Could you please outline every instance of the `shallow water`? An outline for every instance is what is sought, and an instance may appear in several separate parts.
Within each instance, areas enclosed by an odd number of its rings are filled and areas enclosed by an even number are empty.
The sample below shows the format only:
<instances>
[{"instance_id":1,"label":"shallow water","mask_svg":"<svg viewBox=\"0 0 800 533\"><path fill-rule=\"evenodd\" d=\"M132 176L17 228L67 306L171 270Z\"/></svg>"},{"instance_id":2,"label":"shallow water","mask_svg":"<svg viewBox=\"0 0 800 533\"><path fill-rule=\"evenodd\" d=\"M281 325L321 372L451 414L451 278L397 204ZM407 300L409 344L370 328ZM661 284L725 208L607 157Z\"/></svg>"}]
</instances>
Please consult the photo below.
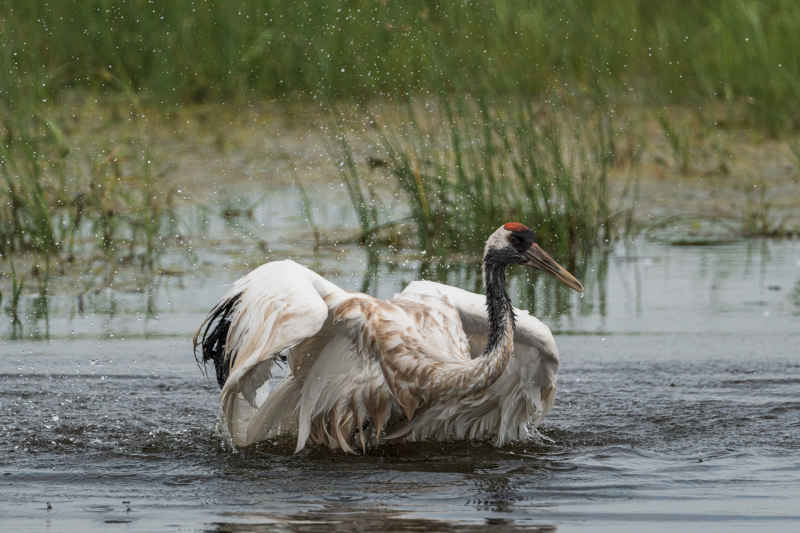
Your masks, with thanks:
<instances>
[{"instance_id":1,"label":"shallow water","mask_svg":"<svg viewBox=\"0 0 800 533\"><path fill-rule=\"evenodd\" d=\"M533 307L555 331L562 359L557 404L541 428L556 443L495 449L477 444L421 445L386 448L356 457L311 450L296 457L280 445L232 453L216 435L217 389L213 379L202 376L191 355L190 338L208 308L251 259L216 269L235 246L206 249L196 273L159 279L153 290L110 289L87 296L78 313L75 295L66 287L53 296L47 326L50 340L0 340L0 523L5 531L124 531L421 530L469 530L492 524L504 529L632 531L675 529L713 531L764 528L774 531L797 531L800 520L800 241L748 241L708 247L673 247L641 241L616 247L604 263L588 266L585 295L551 306L541 295ZM302 247L289 235L268 243L264 255L292 254L346 288L388 296L416 277L421 265L416 258L379 262L372 276L367 252L352 245L318 254L296 252ZM346 211L332 209L319 220L347 219ZM250 222L260 228L259 216L276 222L269 206ZM25 327L41 338L41 323ZM286 217L284 228L297 221Z\"/></svg>"}]
</instances>

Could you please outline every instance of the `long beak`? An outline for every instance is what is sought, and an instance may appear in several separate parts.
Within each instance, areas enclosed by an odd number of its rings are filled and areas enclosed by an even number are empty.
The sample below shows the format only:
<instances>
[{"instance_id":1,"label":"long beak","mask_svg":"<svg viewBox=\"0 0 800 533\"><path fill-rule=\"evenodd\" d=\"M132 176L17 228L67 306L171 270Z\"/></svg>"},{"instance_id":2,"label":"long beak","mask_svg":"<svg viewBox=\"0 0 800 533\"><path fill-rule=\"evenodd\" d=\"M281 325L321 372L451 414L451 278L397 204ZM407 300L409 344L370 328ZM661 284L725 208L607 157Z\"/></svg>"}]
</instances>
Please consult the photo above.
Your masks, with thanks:
<instances>
[{"instance_id":1,"label":"long beak","mask_svg":"<svg viewBox=\"0 0 800 533\"><path fill-rule=\"evenodd\" d=\"M577 292L583 292L584 289L582 285L573 275L560 265L547 253L534 242L525 254L526 261L522 264L527 266L545 271L553 275L560 281Z\"/></svg>"}]
</instances>

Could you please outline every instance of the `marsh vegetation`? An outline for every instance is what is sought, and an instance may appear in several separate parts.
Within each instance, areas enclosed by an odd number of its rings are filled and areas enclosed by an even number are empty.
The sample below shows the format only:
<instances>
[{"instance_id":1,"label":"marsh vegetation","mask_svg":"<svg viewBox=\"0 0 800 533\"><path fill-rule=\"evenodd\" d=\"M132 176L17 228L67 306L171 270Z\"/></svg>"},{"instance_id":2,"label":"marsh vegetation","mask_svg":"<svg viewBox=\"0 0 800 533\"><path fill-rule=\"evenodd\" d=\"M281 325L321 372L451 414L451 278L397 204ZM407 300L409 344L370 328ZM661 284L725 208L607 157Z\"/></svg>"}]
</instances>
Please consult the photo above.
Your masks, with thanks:
<instances>
[{"instance_id":1,"label":"marsh vegetation","mask_svg":"<svg viewBox=\"0 0 800 533\"><path fill-rule=\"evenodd\" d=\"M354 161L347 137L340 133L342 174L362 229L361 241L370 242L383 235L391 242L405 246L413 246L433 256L442 256L455 252L468 253L480 248L486 236L495 230L499 219L531 221L541 243L568 260L573 269L579 255L585 255L600 242L608 243L618 235L619 216L612 216L608 188L608 168L617 164L614 128L605 114L594 117L579 125L528 104L492 105L485 99L442 99L422 106L407 105L408 116L401 129L394 126L379 128L376 143L382 157L372 157L367 161L368 175ZM407 206L408 216L395 225L382 220L381 197L373 192L376 183L387 183L396 191L392 201L399 199Z\"/></svg>"},{"instance_id":2,"label":"marsh vegetation","mask_svg":"<svg viewBox=\"0 0 800 533\"><path fill-rule=\"evenodd\" d=\"M615 3L613 12L602 2L575 0L553 4L457 2L183 2L110 1L43 3L10 0L0 19L3 36L0 52L0 254L2 258L0 303L17 333L24 314L46 318L54 279L73 279L79 295L122 284L141 290L158 277L178 275L205 263L197 258L222 242L208 238L209 226L221 221L253 261L270 257L274 236L252 216L281 182L295 187L300 200L287 208L297 212L314 253L333 253L341 243L354 243L369 251L368 274L377 272L378 261L420 260L420 275L442 279L460 275L460 283L480 289L475 250L498 221L516 219L532 223L542 243L580 275L590 260L622 237L640 233L679 243L703 241L706 227L724 228L723 241L746 236L783 236L796 234L798 126L797 91L800 66L794 56L800 10L794 2L704 2L680 6L632 0ZM320 183L344 184L356 224L320 224L318 210L331 200ZM685 184L691 191L723 188L729 193L702 203L665 191L662 183ZM280 143L295 130L317 131L316 137L273 153L259 146ZM182 186L188 158L200 161L188 170L202 175L194 183L214 181L212 195ZM693 207L688 228L670 226L677 210L687 225L685 204ZM300 150L323 152L325 157L303 158ZM237 188L243 174L251 188Z\"/></svg>"},{"instance_id":3,"label":"marsh vegetation","mask_svg":"<svg viewBox=\"0 0 800 533\"><path fill-rule=\"evenodd\" d=\"M0 451L4 459L0 507L2 530L106 531L114 523L141 530L246 530L359 528L365 530L570 529L724 529L796 530L800 480L797 458L800 289L800 2L792 0L605 1L271 0L3 0L0 15ZM540 429L556 443L492 448L473 442L382 448L362 458L314 451L299 456L268 443L234 454L216 429L218 386L196 368L189 341L210 308L238 277L267 261L291 257L344 288L388 298L421 277L481 292L480 247L489 232L510 219L532 225L543 247L585 284L584 294L570 294L553 278L510 268L509 294L553 330L561 355L558 401Z\"/></svg>"},{"instance_id":4,"label":"marsh vegetation","mask_svg":"<svg viewBox=\"0 0 800 533\"><path fill-rule=\"evenodd\" d=\"M728 2L720 0L687 3L622 0L612 5L592 0L568 0L554 3L511 0L500 2L432 2L428 0L377 2L362 0L282 2L273 0L245 0L230 2L180 0L156 5L142 0L45 3L9 0L1 18L5 42L0 52L4 72L13 84L27 85L41 97L56 100L75 87L104 91L133 92L164 108L192 101L296 97L369 99L379 95L462 93L486 88L497 94L545 95L553 92L587 96L599 100L623 98L642 103L702 105L717 102L746 105L731 107L728 122L746 122L775 132L799 126L797 105L800 69L795 52L800 46L800 5L790 0Z\"/></svg>"}]
</instances>

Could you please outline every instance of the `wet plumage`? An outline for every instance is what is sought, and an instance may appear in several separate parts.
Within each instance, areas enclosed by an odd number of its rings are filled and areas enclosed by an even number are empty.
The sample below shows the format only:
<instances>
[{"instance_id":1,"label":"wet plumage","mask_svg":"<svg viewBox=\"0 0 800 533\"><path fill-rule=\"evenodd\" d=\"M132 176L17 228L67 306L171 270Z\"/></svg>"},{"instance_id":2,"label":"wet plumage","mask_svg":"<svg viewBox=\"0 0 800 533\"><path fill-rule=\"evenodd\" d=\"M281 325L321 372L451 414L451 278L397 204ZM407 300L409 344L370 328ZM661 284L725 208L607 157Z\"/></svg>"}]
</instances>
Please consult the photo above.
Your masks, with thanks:
<instances>
[{"instance_id":1,"label":"wet plumage","mask_svg":"<svg viewBox=\"0 0 800 533\"><path fill-rule=\"evenodd\" d=\"M417 281L387 301L364 294L345 291L306 268L290 260L266 263L240 279L212 310L195 337L195 347L201 347L204 362L212 361L222 390L220 398L222 418L234 444L240 446L283 435L296 436L297 452L310 443L353 453L386 441L486 439L498 446L535 435L535 425L553 405L559 354L549 328L525 311L513 308L505 289L505 267L516 263L548 271L576 290L583 290L579 283L536 245L533 233L521 224L510 223L496 230L488 240L484 253L484 275L487 297L435 282ZM284 356L288 363L286 376L275 386L268 384L274 367Z\"/></svg>"}]
</instances>

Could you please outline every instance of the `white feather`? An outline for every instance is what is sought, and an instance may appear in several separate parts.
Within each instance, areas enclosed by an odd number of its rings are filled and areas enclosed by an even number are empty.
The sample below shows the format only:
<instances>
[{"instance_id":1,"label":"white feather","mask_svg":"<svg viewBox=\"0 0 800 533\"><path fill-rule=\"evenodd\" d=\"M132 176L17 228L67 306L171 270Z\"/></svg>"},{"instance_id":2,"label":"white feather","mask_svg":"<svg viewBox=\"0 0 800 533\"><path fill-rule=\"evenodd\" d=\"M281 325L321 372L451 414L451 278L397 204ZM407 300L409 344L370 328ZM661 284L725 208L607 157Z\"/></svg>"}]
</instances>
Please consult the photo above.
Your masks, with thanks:
<instances>
[{"instance_id":1,"label":"white feather","mask_svg":"<svg viewBox=\"0 0 800 533\"><path fill-rule=\"evenodd\" d=\"M222 417L234 444L241 447L282 434L296 435L296 451L302 450L310 440L347 451L378 442L386 425L391 431L384 439L491 439L498 445L527 438L552 405L559 361L557 348L549 328L523 310L515 309L517 320L513 353L503 373L489 387L474 394L453 389L448 382L458 370L478 368L483 364L480 350L486 339L488 323L485 296L429 281L414 282L388 302L361 294L347 293L306 268L289 260L264 264L236 282L224 300L240 296L231 314L225 349L232 368L220 396ZM282 352L290 355L287 375L263 397L277 356Z\"/></svg>"}]
</instances>

